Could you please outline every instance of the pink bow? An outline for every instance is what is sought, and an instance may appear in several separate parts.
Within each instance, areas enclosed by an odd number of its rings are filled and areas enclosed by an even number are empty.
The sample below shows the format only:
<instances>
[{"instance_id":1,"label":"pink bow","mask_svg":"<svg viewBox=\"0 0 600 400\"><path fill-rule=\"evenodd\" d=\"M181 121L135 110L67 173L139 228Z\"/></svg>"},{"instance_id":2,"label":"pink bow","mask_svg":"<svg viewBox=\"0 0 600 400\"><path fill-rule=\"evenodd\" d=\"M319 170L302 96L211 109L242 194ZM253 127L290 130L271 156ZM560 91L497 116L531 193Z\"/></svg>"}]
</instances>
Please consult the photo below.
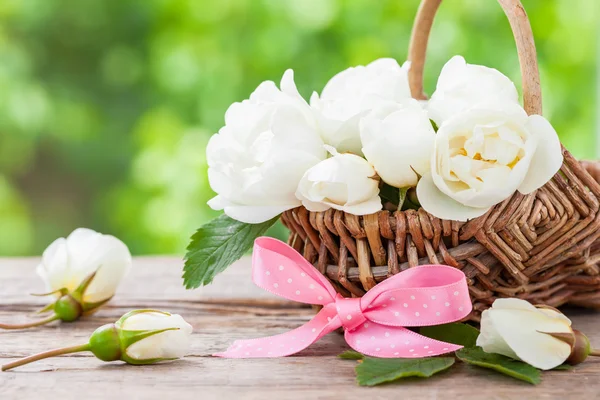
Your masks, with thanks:
<instances>
[{"instance_id":1,"label":"pink bow","mask_svg":"<svg viewBox=\"0 0 600 400\"><path fill-rule=\"evenodd\" d=\"M214 355L219 357L234 358L262 358L286 356L299 352L329 333L339 328L344 327L346 342L356 351L371 356L387 358L413 358L434 356L455 351L463 347L429 338L405 328L443 324L463 319L471 312L472 308L465 276L460 270L448 266L436 265L419 266L400 273L380 283L370 290L361 298L344 298L336 293L330 282L296 251L286 244L276 239L262 237L255 240L253 256L253 280L257 286L284 298L305 303L322 305L323 309L310 321L297 329L278 335L263 338L235 341L226 352Z\"/></svg>"}]
</instances>

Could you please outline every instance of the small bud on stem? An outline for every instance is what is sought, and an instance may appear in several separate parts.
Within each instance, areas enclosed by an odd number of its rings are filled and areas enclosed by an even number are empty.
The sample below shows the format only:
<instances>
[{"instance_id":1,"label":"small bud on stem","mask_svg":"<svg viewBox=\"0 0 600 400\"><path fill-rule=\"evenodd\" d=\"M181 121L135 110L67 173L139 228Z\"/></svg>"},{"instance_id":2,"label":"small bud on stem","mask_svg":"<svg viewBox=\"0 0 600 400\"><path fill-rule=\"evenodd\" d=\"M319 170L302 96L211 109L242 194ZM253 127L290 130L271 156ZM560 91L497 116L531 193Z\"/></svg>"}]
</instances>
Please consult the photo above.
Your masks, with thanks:
<instances>
[{"instance_id":1,"label":"small bud on stem","mask_svg":"<svg viewBox=\"0 0 600 400\"><path fill-rule=\"evenodd\" d=\"M573 328L571 333L548 333L549 335L566 343L571 346L571 353L565 362L571 365L576 365L585 361L588 356L600 356L600 350L592 349L590 342L586 335Z\"/></svg>"},{"instance_id":2,"label":"small bud on stem","mask_svg":"<svg viewBox=\"0 0 600 400\"><path fill-rule=\"evenodd\" d=\"M4 371L50 357L77 352L90 351L98 358L103 361L115 361L120 360L129 364L138 365L152 364L163 361L174 360L183 356L189 344L189 338L192 328L179 316L156 310L135 310L126 314L115 323L102 326L95 330L86 344L47 351L8 363L0 368ZM134 330L128 329L124 326L126 319L137 317L139 321L149 323L159 318L159 326L157 330L150 326L146 329L138 325ZM146 356L138 351L128 355L128 349L143 340L153 340L153 344L143 351L150 355ZM67 311L72 311L70 300L66 300L65 305ZM174 336L168 332L179 332L183 327L184 331ZM158 337L162 334L167 334L167 336ZM57 314L51 317L57 319ZM168 321L167 327L164 327L166 321Z\"/></svg>"},{"instance_id":3,"label":"small bud on stem","mask_svg":"<svg viewBox=\"0 0 600 400\"><path fill-rule=\"evenodd\" d=\"M41 309L39 313L54 311L53 315L44 319L22 324L6 324L0 323L0 329L12 330L17 329L24 329L44 325L54 321L59 320L66 322L72 322L80 318L81 316L92 312L110 300L110 298L97 303L85 303L83 299L85 292L97 274L97 270L84 279L80 285L71 293L65 288L48 293L40 294L32 294L35 296L61 295L55 302L48 305Z\"/></svg>"}]
</instances>

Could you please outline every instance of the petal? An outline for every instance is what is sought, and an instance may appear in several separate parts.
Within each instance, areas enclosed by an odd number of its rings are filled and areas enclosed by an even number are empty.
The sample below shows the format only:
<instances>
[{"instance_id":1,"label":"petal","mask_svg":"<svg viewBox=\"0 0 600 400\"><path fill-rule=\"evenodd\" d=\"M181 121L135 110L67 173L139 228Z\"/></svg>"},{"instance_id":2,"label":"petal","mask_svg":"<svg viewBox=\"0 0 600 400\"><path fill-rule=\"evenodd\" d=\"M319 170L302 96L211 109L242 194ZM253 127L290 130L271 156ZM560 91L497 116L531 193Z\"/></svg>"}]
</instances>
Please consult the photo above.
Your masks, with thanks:
<instances>
[{"instance_id":1,"label":"petal","mask_svg":"<svg viewBox=\"0 0 600 400\"><path fill-rule=\"evenodd\" d=\"M482 347L483 350L488 353L494 353L504 355L518 360L518 357L515 352L511 349L502 337L498 332L490 316L491 310L485 310L482 314L480 335L477 338L476 345Z\"/></svg>"},{"instance_id":2,"label":"petal","mask_svg":"<svg viewBox=\"0 0 600 400\"><path fill-rule=\"evenodd\" d=\"M251 224L258 224L269 220L277 216L283 212L293 208L298 207L301 203L299 200L297 203L281 205L253 206L249 205L234 205L226 206L224 209L225 214L238 221Z\"/></svg>"},{"instance_id":3,"label":"petal","mask_svg":"<svg viewBox=\"0 0 600 400\"><path fill-rule=\"evenodd\" d=\"M308 211L315 212L321 212L326 211L331 208L328 204L313 201L306 199L302 199L302 204Z\"/></svg>"},{"instance_id":4,"label":"petal","mask_svg":"<svg viewBox=\"0 0 600 400\"><path fill-rule=\"evenodd\" d=\"M539 115L530 115L526 126L530 132L537 140L537 148L531 161L529 169L525 178L518 190L524 194L528 194L539 188L549 181L558 171L562 165L563 161L561 146L557 133L549 122L543 117Z\"/></svg>"},{"instance_id":5,"label":"petal","mask_svg":"<svg viewBox=\"0 0 600 400\"><path fill-rule=\"evenodd\" d=\"M361 117L367 112L362 112L351 117L344 121L340 121L329 119L325 117L320 119L321 128L326 132L325 137L325 142L333 146L340 152L348 152L359 155L362 155L362 145L360 137L359 124Z\"/></svg>"},{"instance_id":6,"label":"petal","mask_svg":"<svg viewBox=\"0 0 600 400\"><path fill-rule=\"evenodd\" d=\"M550 308L544 308L536 307L536 310L541 313L546 315L552 318L559 319L561 320L569 326L571 326L572 323L570 319L563 314L557 310L554 310Z\"/></svg>"},{"instance_id":7,"label":"petal","mask_svg":"<svg viewBox=\"0 0 600 400\"><path fill-rule=\"evenodd\" d=\"M364 153L367 159L375 168L377 172L386 183L399 188L416 186L418 175L423 175L429 171L431 154L433 150L435 138L435 133L426 113L415 100L402 105L396 104L380 107L361 120L360 129Z\"/></svg>"},{"instance_id":8,"label":"petal","mask_svg":"<svg viewBox=\"0 0 600 400\"><path fill-rule=\"evenodd\" d=\"M461 112L475 106L492 103L499 104L518 104L518 94L514 83L498 70L479 65L467 64L463 57L455 56L445 64L439 76L435 92L431 97L428 108L431 118L440 126L444 121Z\"/></svg>"},{"instance_id":9,"label":"petal","mask_svg":"<svg viewBox=\"0 0 600 400\"><path fill-rule=\"evenodd\" d=\"M78 228L71 233L66 239L69 252L69 257L72 271L80 269L85 269L84 273L87 275L95 270L98 266L92 269L89 268L87 261L89 260L91 252L98 246L102 234L90 229L84 228Z\"/></svg>"},{"instance_id":10,"label":"petal","mask_svg":"<svg viewBox=\"0 0 600 400\"><path fill-rule=\"evenodd\" d=\"M97 302L106 300L113 296L119 283L128 271L131 265L131 255L126 245L121 241L113 236L101 234L92 230L84 228L78 228L70 234L66 241L69 258L69 266L66 275L64 287L72 291L78 287L91 273L97 272L96 276L84 294L84 302Z\"/></svg>"},{"instance_id":11,"label":"petal","mask_svg":"<svg viewBox=\"0 0 600 400\"><path fill-rule=\"evenodd\" d=\"M339 209L351 214L356 215L367 215L376 213L382 209L382 204L381 199L378 195L368 200L368 201L352 205L338 206L334 206L332 203L332 207Z\"/></svg>"},{"instance_id":12,"label":"petal","mask_svg":"<svg viewBox=\"0 0 600 400\"><path fill-rule=\"evenodd\" d=\"M441 192L434 183L431 174L426 174L420 180L417 186L417 196L422 207L429 213L440 219L464 221L478 217L486 213L490 208L476 208L463 205Z\"/></svg>"},{"instance_id":13,"label":"petal","mask_svg":"<svg viewBox=\"0 0 600 400\"><path fill-rule=\"evenodd\" d=\"M222 196L218 195L208 201L207 204L210 207L214 210L222 210L224 209L226 205L231 204L225 200Z\"/></svg>"},{"instance_id":14,"label":"petal","mask_svg":"<svg viewBox=\"0 0 600 400\"><path fill-rule=\"evenodd\" d=\"M42 261L37 268L37 273L44 282L48 291L53 291L66 288L69 283L69 270L68 253L66 239L62 238L59 238L49 245L47 249L43 252Z\"/></svg>"},{"instance_id":15,"label":"petal","mask_svg":"<svg viewBox=\"0 0 600 400\"><path fill-rule=\"evenodd\" d=\"M521 310L530 311L534 312L539 310L529 302L525 300L514 298L503 298L501 299L496 299L492 305L492 309L504 309Z\"/></svg>"},{"instance_id":16,"label":"petal","mask_svg":"<svg viewBox=\"0 0 600 400\"><path fill-rule=\"evenodd\" d=\"M178 358L183 357L189 348L192 328L182 317L176 314L168 315L151 312L134 315L126 319L121 328L127 331L150 330L158 330L172 328L178 328L178 330L173 330L150 336L135 343L126 348L126 352L129 357L138 360L145 360L157 358Z\"/></svg>"},{"instance_id":17,"label":"petal","mask_svg":"<svg viewBox=\"0 0 600 400\"><path fill-rule=\"evenodd\" d=\"M297 89L294 79L294 71L291 69L287 69L282 77L280 84L281 91L285 93L301 99L302 98Z\"/></svg>"},{"instance_id":18,"label":"petal","mask_svg":"<svg viewBox=\"0 0 600 400\"><path fill-rule=\"evenodd\" d=\"M101 235L96 248L91 254L89 260L89 265L94 266L97 273L84 295L84 302L93 303L103 301L112 297L120 283L130 270L132 262L132 258L128 248L122 241L111 235Z\"/></svg>"},{"instance_id":19,"label":"petal","mask_svg":"<svg viewBox=\"0 0 600 400\"><path fill-rule=\"evenodd\" d=\"M563 320L550 318L543 313L520 310L497 309L490 312L490 317L498 333L505 341L520 359L537 368L548 370L562 364L569 356L572 348L566 343L547 334L540 332L568 333L572 332L570 327Z\"/></svg>"}]
</instances>

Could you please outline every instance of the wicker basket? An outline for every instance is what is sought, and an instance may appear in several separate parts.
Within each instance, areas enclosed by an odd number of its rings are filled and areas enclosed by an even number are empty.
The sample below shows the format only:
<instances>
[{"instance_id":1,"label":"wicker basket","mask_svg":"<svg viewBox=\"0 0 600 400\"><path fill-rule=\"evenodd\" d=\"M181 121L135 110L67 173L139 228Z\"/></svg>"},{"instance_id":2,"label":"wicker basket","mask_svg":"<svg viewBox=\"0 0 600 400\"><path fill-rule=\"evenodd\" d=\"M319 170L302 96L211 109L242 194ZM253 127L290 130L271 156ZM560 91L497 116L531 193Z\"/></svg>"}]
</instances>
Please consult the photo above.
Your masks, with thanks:
<instances>
[{"instance_id":1,"label":"wicker basket","mask_svg":"<svg viewBox=\"0 0 600 400\"><path fill-rule=\"evenodd\" d=\"M515 194L480 217L465 223L438 219L422 209L392 212L382 211L371 215L357 216L331 209L325 212L310 212L301 207L285 212L281 219L290 231L289 243L331 280L343 296L361 296L378 282L403 270L422 264L441 263L461 269L467 277L474 306L470 319L478 321L482 311L490 306L496 297L516 297L557 307L567 303L582 306L600 308L600 239L599 186L600 169L596 163L579 162L563 147L564 162L561 169L546 185L529 195ZM519 0L498 0L508 18L514 34L522 72L524 107L529 114L541 114L541 93L534 40L528 18ZM427 41L435 13L442 0L423 0L414 25L409 53L412 64L409 77L413 97L423 100L422 80Z\"/></svg>"}]
</instances>

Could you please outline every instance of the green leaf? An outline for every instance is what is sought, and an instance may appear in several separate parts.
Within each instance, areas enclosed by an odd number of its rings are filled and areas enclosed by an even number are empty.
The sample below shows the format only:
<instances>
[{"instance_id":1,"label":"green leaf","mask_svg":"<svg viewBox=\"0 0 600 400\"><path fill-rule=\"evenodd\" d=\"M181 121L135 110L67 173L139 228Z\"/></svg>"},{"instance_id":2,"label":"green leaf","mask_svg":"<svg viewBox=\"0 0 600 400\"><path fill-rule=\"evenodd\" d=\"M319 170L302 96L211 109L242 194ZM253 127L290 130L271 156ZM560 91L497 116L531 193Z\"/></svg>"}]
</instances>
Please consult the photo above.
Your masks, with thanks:
<instances>
[{"instance_id":1,"label":"green leaf","mask_svg":"<svg viewBox=\"0 0 600 400\"><path fill-rule=\"evenodd\" d=\"M552 369L554 371L568 371L573 369L573 366L568 364L562 364Z\"/></svg>"},{"instance_id":2,"label":"green leaf","mask_svg":"<svg viewBox=\"0 0 600 400\"><path fill-rule=\"evenodd\" d=\"M474 327L470 325L461 323L451 323L443 325L423 327L419 330L421 334L430 338L463 346L467 348L475 347L477 338L480 332Z\"/></svg>"},{"instance_id":3,"label":"green leaf","mask_svg":"<svg viewBox=\"0 0 600 400\"><path fill-rule=\"evenodd\" d=\"M400 190L385 183L384 182L380 189L380 193L379 194L383 202L389 202L393 204L393 205L397 205L399 204L400 194L399 195Z\"/></svg>"},{"instance_id":4,"label":"green leaf","mask_svg":"<svg viewBox=\"0 0 600 400\"><path fill-rule=\"evenodd\" d=\"M348 350L338 355L339 359L352 360L362 360L364 357L364 355L360 353L353 350Z\"/></svg>"},{"instance_id":5,"label":"green leaf","mask_svg":"<svg viewBox=\"0 0 600 400\"><path fill-rule=\"evenodd\" d=\"M523 362L511 359L502 355L486 353L479 347L473 348L464 348L456 352L456 356L463 362L485 368L491 369L501 373L512 377L535 385L541 382L541 374L539 370L532 366Z\"/></svg>"},{"instance_id":6,"label":"green leaf","mask_svg":"<svg viewBox=\"0 0 600 400\"><path fill-rule=\"evenodd\" d=\"M277 221L278 217L259 224L249 224L234 220L226 215L222 215L202 226L192 237L186 253L183 278L185 287L190 289L211 283L215 276L223 271L235 261L244 255L252 246L255 239L263 234Z\"/></svg>"},{"instance_id":7,"label":"green leaf","mask_svg":"<svg viewBox=\"0 0 600 400\"><path fill-rule=\"evenodd\" d=\"M441 357L417 359L386 359L365 357L363 361L356 367L357 379L360 386L374 386L382 383L389 382L408 377L418 377L427 378L452 366L455 361L453 357Z\"/></svg>"}]
</instances>

